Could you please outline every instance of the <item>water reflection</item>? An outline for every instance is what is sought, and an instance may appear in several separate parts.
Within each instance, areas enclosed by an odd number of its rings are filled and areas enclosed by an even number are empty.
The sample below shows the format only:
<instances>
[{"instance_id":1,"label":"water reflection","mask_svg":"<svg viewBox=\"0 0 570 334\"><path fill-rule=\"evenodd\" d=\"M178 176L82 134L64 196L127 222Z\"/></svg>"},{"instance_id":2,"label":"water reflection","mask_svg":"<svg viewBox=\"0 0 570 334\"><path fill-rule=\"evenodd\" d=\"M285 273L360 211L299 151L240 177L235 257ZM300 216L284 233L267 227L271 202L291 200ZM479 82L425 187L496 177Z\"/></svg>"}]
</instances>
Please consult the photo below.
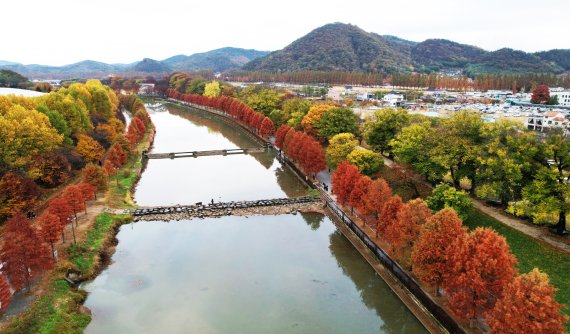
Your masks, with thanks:
<instances>
[{"instance_id":1,"label":"water reflection","mask_svg":"<svg viewBox=\"0 0 570 334\"><path fill-rule=\"evenodd\" d=\"M411 314L407 308L391 290L387 286L383 280L379 278L371 266L364 260L360 254L339 231L330 234L330 243L329 247L343 273L353 281L360 294L361 299L368 308L375 311L377 315L383 319L383 322L379 329L382 333L425 333L426 331L416 318Z\"/></svg>"},{"instance_id":2,"label":"water reflection","mask_svg":"<svg viewBox=\"0 0 570 334\"><path fill-rule=\"evenodd\" d=\"M85 288L90 292L85 305L93 311L93 319L85 333L420 333L421 326L391 293L381 280L370 272L370 268L360 256L352 256L353 247L348 243L337 239L334 225L322 215L280 215L278 216L232 217L164 223L160 222L142 222L122 227L118 235L119 242L112 265ZM321 227L312 230L317 221ZM409 322L405 327L401 322ZM377 298L369 301L364 298Z\"/></svg>"}]
</instances>

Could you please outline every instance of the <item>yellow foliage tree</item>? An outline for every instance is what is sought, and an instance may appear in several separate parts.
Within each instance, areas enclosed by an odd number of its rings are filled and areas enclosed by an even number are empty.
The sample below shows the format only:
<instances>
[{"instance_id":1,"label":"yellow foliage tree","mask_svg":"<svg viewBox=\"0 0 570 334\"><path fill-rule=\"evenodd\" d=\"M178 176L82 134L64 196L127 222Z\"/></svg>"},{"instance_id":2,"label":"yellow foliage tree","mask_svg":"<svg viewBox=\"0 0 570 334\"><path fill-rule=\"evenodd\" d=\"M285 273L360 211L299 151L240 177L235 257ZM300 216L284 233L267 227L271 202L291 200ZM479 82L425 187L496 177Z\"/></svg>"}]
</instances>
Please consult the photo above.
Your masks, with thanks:
<instances>
[{"instance_id":1,"label":"yellow foliage tree","mask_svg":"<svg viewBox=\"0 0 570 334\"><path fill-rule=\"evenodd\" d=\"M78 137L78 142L75 151L79 154L86 160L91 162L98 161L103 157L104 153L104 149L99 143L89 136L81 133Z\"/></svg>"},{"instance_id":2,"label":"yellow foliage tree","mask_svg":"<svg viewBox=\"0 0 570 334\"><path fill-rule=\"evenodd\" d=\"M20 167L26 165L31 161L31 157L38 154L50 151L63 142L63 135L58 134L56 129L52 127L47 116L35 110L29 110L19 105L14 105L4 115L0 115L0 160L6 165L10 167Z\"/></svg>"},{"instance_id":3,"label":"yellow foliage tree","mask_svg":"<svg viewBox=\"0 0 570 334\"><path fill-rule=\"evenodd\" d=\"M328 104L317 104L310 107L310 108L307 114L306 114L301 122L301 126L304 128L307 133L313 136L316 136L317 130L315 127L316 122L318 122L325 113L335 107L335 106Z\"/></svg>"},{"instance_id":4,"label":"yellow foliage tree","mask_svg":"<svg viewBox=\"0 0 570 334\"><path fill-rule=\"evenodd\" d=\"M358 141L353 134L349 133L342 133L334 136L330 139L328 148L326 150L326 155L327 161L330 166L334 168L343 161L347 160L347 156L358 146Z\"/></svg>"},{"instance_id":5,"label":"yellow foliage tree","mask_svg":"<svg viewBox=\"0 0 570 334\"><path fill-rule=\"evenodd\" d=\"M220 86L218 81L213 81L211 82L206 84L205 87L204 96L209 97L219 97L221 90Z\"/></svg>"}]
</instances>

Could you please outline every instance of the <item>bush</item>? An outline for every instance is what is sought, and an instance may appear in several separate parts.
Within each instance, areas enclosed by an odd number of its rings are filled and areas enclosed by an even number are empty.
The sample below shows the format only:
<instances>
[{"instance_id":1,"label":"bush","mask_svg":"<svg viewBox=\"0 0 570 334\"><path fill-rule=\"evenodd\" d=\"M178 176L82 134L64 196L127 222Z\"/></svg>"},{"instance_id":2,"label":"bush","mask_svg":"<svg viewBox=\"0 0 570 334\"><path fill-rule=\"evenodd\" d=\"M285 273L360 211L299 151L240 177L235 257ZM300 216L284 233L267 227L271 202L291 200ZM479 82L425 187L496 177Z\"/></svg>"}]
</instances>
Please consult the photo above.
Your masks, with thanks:
<instances>
[{"instance_id":1,"label":"bush","mask_svg":"<svg viewBox=\"0 0 570 334\"><path fill-rule=\"evenodd\" d=\"M441 183L435 187L431 195L425 200L432 211L438 211L444 208L449 207L453 208L461 219L464 220L468 215L472 206L471 200L466 192L461 190L458 190L444 183Z\"/></svg>"}]
</instances>

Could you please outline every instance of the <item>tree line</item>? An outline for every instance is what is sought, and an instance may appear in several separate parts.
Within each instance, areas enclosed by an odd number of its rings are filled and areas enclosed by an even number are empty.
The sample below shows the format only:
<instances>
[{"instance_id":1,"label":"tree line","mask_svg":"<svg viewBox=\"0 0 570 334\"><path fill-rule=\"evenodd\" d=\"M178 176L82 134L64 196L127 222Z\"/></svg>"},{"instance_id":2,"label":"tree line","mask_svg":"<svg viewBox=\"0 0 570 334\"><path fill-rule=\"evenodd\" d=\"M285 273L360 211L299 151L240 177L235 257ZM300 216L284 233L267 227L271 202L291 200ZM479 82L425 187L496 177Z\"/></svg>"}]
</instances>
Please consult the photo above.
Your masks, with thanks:
<instances>
[{"instance_id":1,"label":"tree line","mask_svg":"<svg viewBox=\"0 0 570 334\"><path fill-rule=\"evenodd\" d=\"M0 134L9 138L9 134L24 136L24 141L20 143L13 137L9 143L4 143L1 159L3 163L4 173L0 181L2 201L2 215L6 219L0 251L0 260L4 264L0 281L0 301L2 310L6 308L12 296L11 289L18 290L30 286L31 280L52 267L56 260L55 245L59 240L66 241L65 229L70 226L74 245L76 241L77 214L87 209L87 202L96 198L97 193L107 190L109 175L113 175L126 162L135 145L141 141L151 122L142 102L134 96L117 98L112 91L97 82L88 82L84 85L77 84L40 98L0 97L1 104L0 121L10 120L10 116L15 113L23 116L20 120L26 128L18 128L15 122L9 123L13 128L3 128ZM46 208L32 221L29 210L36 210L43 187L55 188L67 182L73 174L81 172L79 184L69 184L44 204ZM124 119L119 111L121 106L132 112L133 118L125 133Z\"/></svg>"},{"instance_id":2,"label":"tree line","mask_svg":"<svg viewBox=\"0 0 570 334\"><path fill-rule=\"evenodd\" d=\"M555 289L549 283L548 276L537 269L525 274L519 274L515 267L517 262L504 238L491 228L480 228L467 232L455 210L447 203L441 202L439 196L428 197L427 203L421 199L415 199L405 203L398 195L394 195L386 181L381 178L373 179L361 173L358 167L343 160L332 175L332 191L338 203L349 207L386 244L389 253L423 282L435 288L436 295L443 294L449 311L460 320L473 322L482 317L493 333L518 333L522 332L545 333L564 333L567 317L561 314L562 305L556 302L554 294Z\"/></svg>"}]
</instances>

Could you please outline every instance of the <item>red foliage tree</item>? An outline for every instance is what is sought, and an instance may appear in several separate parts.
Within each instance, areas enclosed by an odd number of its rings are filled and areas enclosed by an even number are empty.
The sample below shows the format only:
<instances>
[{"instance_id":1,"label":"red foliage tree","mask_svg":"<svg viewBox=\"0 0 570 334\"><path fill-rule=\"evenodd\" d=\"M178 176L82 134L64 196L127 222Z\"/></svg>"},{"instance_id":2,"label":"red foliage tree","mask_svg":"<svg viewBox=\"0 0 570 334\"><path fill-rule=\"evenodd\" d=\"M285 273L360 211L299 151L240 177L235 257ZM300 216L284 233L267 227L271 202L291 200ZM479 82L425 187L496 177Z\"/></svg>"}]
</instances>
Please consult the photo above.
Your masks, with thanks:
<instances>
[{"instance_id":1,"label":"red foliage tree","mask_svg":"<svg viewBox=\"0 0 570 334\"><path fill-rule=\"evenodd\" d=\"M433 215L426 202L421 199L416 199L405 203L399 213L398 219L385 229L384 239L392 246L391 253L405 264L409 264L409 258L413 244L419 237L421 226Z\"/></svg>"},{"instance_id":2,"label":"red foliage tree","mask_svg":"<svg viewBox=\"0 0 570 334\"><path fill-rule=\"evenodd\" d=\"M78 185L78 186L81 191L84 201L88 201L96 199L96 188L90 184L84 182Z\"/></svg>"},{"instance_id":3,"label":"red foliage tree","mask_svg":"<svg viewBox=\"0 0 570 334\"><path fill-rule=\"evenodd\" d=\"M78 185L70 185L65 188L63 192L63 197L68 203L71 207L73 211L75 217L76 223L77 226L77 213L85 209L85 201L83 197L83 193Z\"/></svg>"},{"instance_id":4,"label":"red foliage tree","mask_svg":"<svg viewBox=\"0 0 570 334\"><path fill-rule=\"evenodd\" d=\"M283 149L283 145L285 140L285 137L287 133L291 128L287 125L283 125L281 126L280 126L276 133L275 138L275 144L278 148Z\"/></svg>"},{"instance_id":5,"label":"red foliage tree","mask_svg":"<svg viewBox=\"0 0 570 334\"><path fill-rule=\"evenodd\" d=\"M337 170L333 173L331 181L332 181L332 192L336 197L337 202L343 205L348 203L349 197L356 182L357 182L361 175L358 168L351 164L346 161L342 161L337 167Z\"/></svg>"},{"instance_id":6,"label":"red foliage tree","mask_svg":"<svg viewBox=\"0 0 570 334\"><path fill-rule=\"evenodd\" d=\"M447 250L446 260L448 264L444 277L443 287L447 293L451 312L457 317L464 320L469 320L477 318L493 308L497 299L501 297L506 286L513 281L516 273L515 266L517 262L504 238L491 228L478 228L461 238L456 238Z\"/></svg>"},{"instance_id":7,"label":"red foliage tree","mask_svg":"<svg viewBox=\"0 0 570 334\"><path fill-rule=\"evenodd\" d=\"M425 224L421 226L419 238L413 247L411 256L413 271L422 281L435 286L437 295L439 295L439 288L444 279L444 275L449 268L446 255L450 246L455 240L459 238L463 240L466 230L462 226L462 222L452 208L445 208L429 218Z\"/></svg>"},{"instance_id":8,"label":"red foliage tree","mask_svg":"<svg viewBox=\"0 0 570 334\"><path fill-rule=\"evenodd\" d=\"M531 99L531 103L538 104L546 103L550 100L550 95L548 86L544 85L538 85L532 92Z\"/></svg>"},{"instance_id":9,"label":"red foliage tree","mask_svg":"<svg viewBox=\"0 0 570 334\"><path fill-rule=\"evenodd\" d=\"M275 132L275 127L273 122L268 117L264 117L262 122L261 123L259 132L262 137L268 137L274 134Z\"/></svg>"},{"instance_id":10,"label":"red foliage tree","mask_svg":"<svg viewBox=\"0 0 570 334\"><path fill-rule=\"evenodd\" d=\"M38 223L41 229L41 233L42 239L46 242L50 244L52 252L53 257L55 258L54 250L54 244L59 240L62 229L60 222L59 217L52 213L48 209L38 218Z\"/></svg>"},{"instance_id":11,"label":"red foliage tree","mask_svg":"<svg viewBox=\"0 0 570 334\"><path fill-rule=\"evenodd\" d=\"M48 212L58 217L63 242L65 242L65 236L64 231L65 227L69 224L71 216L73 215L73 209L66 199L62 197L56 197L50 201L50 203L47 209ZM75 241L75 235L74 238Z\"/></svg>"},{"instance_id":12,"label":"red foliage tree","mask_svg":"<svg viewBox=\"0 0 570 334\"><path fill-rule=\"evenodd\" d=\"M289 151L289 149L294 138L297 132L292 128L290 128L289 131L287 131L284 137L283 148L282 148L285 153L287 154Z\"/></svg>"},{"instance_id":13,"label":"red foliage tree","mask_svg":"<svg viewBox=\"0 0 570 334\"><path fill-rule=\"evenodd\" d=\"M32 209L37 202L39 194L39 188L31 179L24 177L12 172L7 172L0 180L0 222L8 217L15 211L28 211Z\"/></svg>"},{"instance_id":14,"label":"red foliage tree","mask_svg":"<svg viewBox=\"0 0 570 334\"><path fill-rule=\"evenodd\" d=\"M325 153L321 145L313 139L311 138L302 149L301 156L302 154L301 160L304 170L309 174L315 174L326 168L326 160Z\"/></svg>"},{"instance_id":15,"label":"red foliage tree","mask_svg":"<svg viewBox=\"0 0 570 334\"><path fill-rule=\"evenodd\" d=\"M306 139L306 135L302 132L295 132L288 147L288 151L286 152L290 159L297 161L299 160L300 156L301 149L303 144Z\"/></svg>"},{"instance_id":16,"label":"red foliage tree","mask_svg":"<svg viewBox=\"0 0 570 334\"><path fill-rule=\"evenodd\" d=\"M7 275L13 287L18 290L26 286L30 287L30 279L36 276L44 270L49 269L52 264L52 258L49 254L49 250L42 241L38 233L31 225L29 220L21 213L17 212L7 221L3 236L4 242L0 251L0 259L5 263L3 270Z\"/></svg>"},{"instance_id":17,"label":"red foliage tree","mask_svg":"<svg viewBox=\"0 0 570 334\"><path fill-rule=\"evenodd\" d=\"M546 333L559 334L566 333L565 324L568 319L568 317L561 314L562 305L555 300L555 290L550 284L547 274L541 272L536 268L529 273L517 276L510 284L506 286L502 297L495 304L494 308L487 313L486 317L486 321L491 330L490 334Z\"/></svg>"},{"instance_id":18,"label":"red foliage tree","mask_svg":"<svg viewBox=\"0 0 570 334\"><path fill-rule=\"evenodd\" d=\"M356 209L359 215L366 215L366 198L367 192L369 187L372 182L371 178L365 175L361 175L357 182L355 183L354 187L351 192L349 197L348 204L354 209Z\"/></svg>"},{"instance_id":19,"label":"red foliage tree","mask_svg":"<svg viewBox=\"0 0 570 334\"><path fill-rule=\"evenodd\" d=\"M115 175L117 173L117 169L116 168L110 160L106 160L103 165L103 169L104 169L106 175L109 176Z\"/></svg>"},{"instance_id":20,"label":"red foliage tree","mask_svg":"<svg viewBox=\"0 0 570 334\"><path fill-rule=\"evenodd\" d=\"M0 275L0 311L5 311L11 300L13 295L9 284L5 276L1 274Z\"/></svg>"},{"instance_id":21,"label":"red foliage tree","mask_svg":"<svg viewBox=\"0 0 570 334\"><path fill-rule=\"evenodd\" d=\"M370 184L367 191L365 201L366 214L364 217L365 222L370 224L375 227L379 220L381 211L385 203L391 198L392 194L391 189L385 180L380 178L373 181Z\"/></svg>"},{"instance_id":22,"label":"red foliage tree","mask_svg":"<svg viewBox=\"0 0 570 334\"><path fill-rule=\"evenodd\" d=\"M99 191L103 191L107 189L108 185L108 179L107 175L102 167L94 164L88 164L82 171L82 181L90 184L95 187Z\"/></svg>"},{"instance_id":23,"label":"red foliage tree","mask_svg":"<svg viewBox=\"0 0 570 334\"><path fill-rule=\"evenodd\" d=\"M393 196L384 204L380 213L380 218L376 225L376 235L382 235L385 240L384 236L386 229L397 222L399 218L400 212L404 204L400 196L396 195Z\"/></svg>"},{"instance_id":24,"label":"red foliage tree","mask_svg":"<svg viewBox=\"0 0 570 334\"><path fill-rule=\"evenodd\" d=\"M121 167L127 160L127 155L119 143L114 143L109 150L107 156L105 160L109 160L115 167Z\"/></svg>"}]
</instances>

